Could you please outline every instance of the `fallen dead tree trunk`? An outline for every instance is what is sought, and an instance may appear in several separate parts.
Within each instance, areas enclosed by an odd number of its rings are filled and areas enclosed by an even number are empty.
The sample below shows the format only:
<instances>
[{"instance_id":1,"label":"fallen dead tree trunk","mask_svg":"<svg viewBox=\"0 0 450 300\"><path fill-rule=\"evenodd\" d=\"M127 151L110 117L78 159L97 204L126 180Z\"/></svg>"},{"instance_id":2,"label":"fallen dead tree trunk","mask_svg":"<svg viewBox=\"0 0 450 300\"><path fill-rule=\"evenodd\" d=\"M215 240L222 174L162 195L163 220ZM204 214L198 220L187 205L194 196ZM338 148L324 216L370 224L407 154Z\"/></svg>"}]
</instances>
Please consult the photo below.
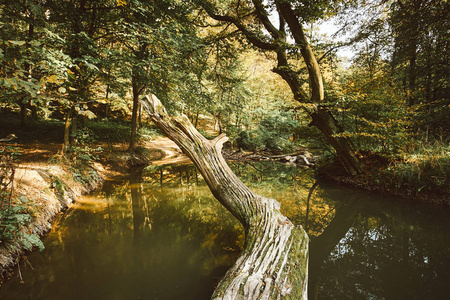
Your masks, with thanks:
<instances>
[{"instance_id":1,"label":"fallen dead tree trunk","mask_svg":"<svg viewBox=\"0 0 450 300\"><path fill-rule=\"evenodd\" d=\"M185 115L174 118L169 117L163 105L155 96L151 95L142 100L143 105L153 121L168 137L172 139L193 162L201 173L216 199L222 203L244 226L246 234L245 246L240 257L226 274L217 287L211 299L235 300L268 299L307 299L308 236L301 226L295 226L284 216L280 212L280 205L278 201L260 196L254 193L242 183L229 167L221 153L222 146L228 139L223 133L212 140L208 140L199 133Z\"/></svg>"},{"instance_id":2,"label":"fallen dead tree trunk","mask_svg":"<svg viewBox=\"0 0 450 300\"><path fill-rule=\"evenodd\" d=\"M225 153L225 157L229 160L240 161L277 161L289 163L293 165L311 167L315 167L316 158L312 154L307 151L300 151L293 153L277 155L272 155L261 153L254 152L245 154L241 150L231 153Z\"/></svg>"}]
</instances>

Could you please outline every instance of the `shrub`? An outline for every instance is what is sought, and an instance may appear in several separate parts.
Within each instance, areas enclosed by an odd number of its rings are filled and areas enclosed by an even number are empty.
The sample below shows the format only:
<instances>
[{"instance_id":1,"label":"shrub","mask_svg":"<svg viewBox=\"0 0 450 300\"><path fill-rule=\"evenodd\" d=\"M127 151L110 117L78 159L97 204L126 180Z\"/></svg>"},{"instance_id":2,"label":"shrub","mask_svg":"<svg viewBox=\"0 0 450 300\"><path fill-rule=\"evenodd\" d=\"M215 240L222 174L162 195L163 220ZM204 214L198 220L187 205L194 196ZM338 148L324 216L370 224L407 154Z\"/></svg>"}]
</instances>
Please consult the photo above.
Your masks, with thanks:
<instances>
[{"instance_id":1,"label":"shrub","mask_svg":"<svg viewBox=\"0 0 450 300\"><path fill-rule=\"evenodd\" d=\"M419 192L424 189L429 191L446 193L450 192L450 146L437 143L425 146L414 151L413 153L404 155L404 159L390 168L386 169L386 173L397 185L406 187L412 191L410 192Z\"/></svg>"},{"instance_id":2,"label":"shrub","mask_svg":"<svg viewBox=\"0 0 450 300\"><path fill-rule=\"evenodd\" d=\"M257 129L253 130L247 130L241 131L236 139L236 143L239 148L251 150L284 151L289 151L295 148L295 144L292 140L294 133L299 126L297 121L292 118L292 114L289 112L284 112L276 111L269 115L265 116L260 123Z\"/></svg>"}]
</instances>

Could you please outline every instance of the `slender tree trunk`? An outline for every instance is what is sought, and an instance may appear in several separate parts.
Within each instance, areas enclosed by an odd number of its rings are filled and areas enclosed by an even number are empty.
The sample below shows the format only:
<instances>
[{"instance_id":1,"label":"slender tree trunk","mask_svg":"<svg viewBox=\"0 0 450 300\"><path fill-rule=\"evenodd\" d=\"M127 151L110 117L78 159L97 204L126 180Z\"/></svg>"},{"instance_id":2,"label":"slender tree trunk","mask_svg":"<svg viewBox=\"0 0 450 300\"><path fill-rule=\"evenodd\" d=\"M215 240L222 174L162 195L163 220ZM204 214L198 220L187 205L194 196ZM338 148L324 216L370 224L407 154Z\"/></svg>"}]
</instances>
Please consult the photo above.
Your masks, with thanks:
<instances>
[{"instance_id":1,"label":"slender tree trunk","mask_svg":"<svg viewBox=\"0 0 450 300\"><path fill-rule=\"evenodd\" d=\"M20 104L19 102L20 110L20 125L23 130L26 126L27 122L27 108L30 104L29 98L26 103L24 98L20 98ZM34 34L34 24L30 23L28 27L28 29L26 35L27 36L26 41L27 48L31 47L30 46L29 43L32 39ZM31 83L31 65L27 62L24 63L24 68L27 72L27 81Z\"/></svg>"},{"instance_id":2,"label":"slender tree trunk","mask_svg":"<svg viewBox=\"0 0 450 300\"><path fill-rule=\"evenodd\" d=\"M21 99L19 104L20 108L20 126L23 130L26 126L27 122L27 110L26 105L23 101L23 99Z\"/></svg>"},{"instance_id":3,"label":"slender tree trunk","mask_svg":"<svg viewBox=\"0 0 450 300\"><path fill-rule=\"evenodd\" d=\"M106 102L105 115L106 119L109 115L110 105L109 101L110 87L109 78L109 74L108 72L108 77L107 77L108 82L107 84L105 98Z\"/></svg>"},{"instance_id":4,"label":"slender tree trunk","mask_svg":"<svg viewBox=\"0 0 450 300\"><path fill-rule=\"evenodd\" d=\"M414 106L416 101L416 63L417 55L416 46L415 44L410 47L413 47L410 59L409 60L409 86L408 105L409 107Z\"/></svg>"},{"instance_id":5,"label":"slender tree trunk","mask_svg":"<svg viewBox=\"0 0 450 300\"><path fill-rule=\"evenodd\" d=\"M142 70L137 66L132 66L132 92L133 96L132 119L132 124L129 148L128 151L132 153L135 151L137 140L137 133L140 122L140 116L139 118L140 110L140 104L139 97L145 88L145 84L142 83ZM139 44L138 49L134 53L137 60L141 60L148 55L147 50L147 46L148 44L144 42Z\"/></svg>"},{"instance_id":6,"label":"slender tree trunk","mask_svg":"<svg viewBox=\"0 0 450 300\"><path fill-rule=\"evenodd\" d=\"M75 145L78 144L78 132L80 119L79 116L76 115L71 117L70 126L70 134L69 138L70 142L71 145Z\"/></svg>"},{"instance_id":7,"label":"slender tree trunk","mask_svg":"<svg viewBox=\"0 0 450 300\"><path fill-rule=\"evenodd\" d=\"M132 109L131 131L129 148L128 149L129 152L134 152L134 151L136 147L137 138L138 122L138 113L140 104L139 100L140 90L138 82L138 80L136 72L133 72L132 83L133 104Z\"/></svg>"},{"instance_id":8,"label":"slender tree trunk","mask_svg":"<svg viewBox=\"0 0 450 300\"><path fill-rule=\"evenodd\" d=\"M70 136L71 118L72 112L73 111L69 110L66 115L65 121L64 134L64 142L62 152L64 154L66 153L69 147L70 143Z\"/></svg>"},{"instance_id":9,"label":"slender tree trunk","mask_svg":"<svg viewBox=\"0 0 450 300\"><path fill-rule=\"evenodd\" d=\"M216 199L220 202L243 224L246 234L245 245L241 255L218 285L211 299L225 299L229 300L242 299L248 300L257 299L307 299L308 237L301 226L295 226L284 216L280 212L280 205L278 201L260 196L254 193L240 181L227 164L221 153L222 146L228 139L223 133L212 140L208 140L199 133L185 115L175 118L170 118L159 100L153 95L145 98L142 103L153 121L168 137L172 139L193 162L201 173Z\"/></svg>"}]
</instances>

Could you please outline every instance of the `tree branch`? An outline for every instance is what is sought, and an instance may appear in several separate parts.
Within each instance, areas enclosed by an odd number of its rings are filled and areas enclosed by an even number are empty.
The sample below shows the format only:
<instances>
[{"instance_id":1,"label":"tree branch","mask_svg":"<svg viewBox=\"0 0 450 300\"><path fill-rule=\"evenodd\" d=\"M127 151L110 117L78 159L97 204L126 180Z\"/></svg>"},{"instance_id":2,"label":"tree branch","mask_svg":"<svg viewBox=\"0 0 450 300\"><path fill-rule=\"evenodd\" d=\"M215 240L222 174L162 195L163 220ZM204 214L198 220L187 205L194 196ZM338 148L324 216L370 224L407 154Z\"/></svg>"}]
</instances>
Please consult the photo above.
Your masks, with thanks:
<instances>
[{"instance_id":1,"label":"tree branch","mask_svg":"<svg viewBox=\"0 0 450 300\"><path fill-rule=\"evenodd\" d=\"M269 19L268 17L268 13L264 7L262 1L258 0L252 0L253 3L256 9L256 13L259 19L262 23L266 29L272 36L275 40L276 40L280 39L285 40L285 36L283 32L279 31L272 23Z\"/></svg>"},{"instance_id":2,"label":"tree branch","mask_svg":"<svg viewBox=\"0 0 450 300\"><path fill-rule=\"evenodd\" d=\"M202 6L209 16L217 21L221 21L231 23L235 25L246 37L253 45L261 49L268 50L276 50L279 46L274 43L266 42L255 34L255 33L250 30L238 19L231 16L225 15L221 15L216 13L210 3L206 1L200 1Z\"/></svg>"}]
</instances>

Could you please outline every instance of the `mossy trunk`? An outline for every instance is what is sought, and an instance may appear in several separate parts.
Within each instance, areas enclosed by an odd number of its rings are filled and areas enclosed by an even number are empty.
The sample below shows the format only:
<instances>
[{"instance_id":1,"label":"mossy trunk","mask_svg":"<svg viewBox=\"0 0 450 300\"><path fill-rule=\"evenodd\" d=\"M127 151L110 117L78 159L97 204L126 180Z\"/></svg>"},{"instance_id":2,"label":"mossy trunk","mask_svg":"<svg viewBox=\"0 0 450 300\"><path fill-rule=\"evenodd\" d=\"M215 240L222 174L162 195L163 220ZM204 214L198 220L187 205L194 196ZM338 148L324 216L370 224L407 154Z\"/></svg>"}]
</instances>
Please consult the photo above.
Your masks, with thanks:
<instances>
[{"instance_id":1,"label":"mossy trunk","mask_svg":"<svg viewBox=\"0 0 450 300\"><path fill-rule=\"evenodd\" d=\"M222 155L221 150L223 145L228 139L223 133L212 140L208 140L199 133L185 115L175 118L169 117L164 107L153 94L142 100L143 106L154 122L168 137L172 139L193 162L201 173L216 199L220 202L243 224L246 234L245 245L241 255L221 281L213 294L212 299L228 299L232 300L241 299L307 299L308 236L301 226L294 226L289 219L281 214L279 202L253 193L231 170Z\"/></svg>"},{"instance_id":2,"label":"mossy trunk","mask_svg":"<svg viewBox=\"0 0 450 300\"><path fill-rule=\"evenodd\" d=\"M342 135L343 129L339 125L337 121L326 107L318 106L317 111L311 114L312 120L310 125L318 128L324 135L327 141L335 150L338 158L348 173L352 175L361 174L364 169L364 165L352 149L351 141L346 137Z\"/></svg>"}]
</instances>

